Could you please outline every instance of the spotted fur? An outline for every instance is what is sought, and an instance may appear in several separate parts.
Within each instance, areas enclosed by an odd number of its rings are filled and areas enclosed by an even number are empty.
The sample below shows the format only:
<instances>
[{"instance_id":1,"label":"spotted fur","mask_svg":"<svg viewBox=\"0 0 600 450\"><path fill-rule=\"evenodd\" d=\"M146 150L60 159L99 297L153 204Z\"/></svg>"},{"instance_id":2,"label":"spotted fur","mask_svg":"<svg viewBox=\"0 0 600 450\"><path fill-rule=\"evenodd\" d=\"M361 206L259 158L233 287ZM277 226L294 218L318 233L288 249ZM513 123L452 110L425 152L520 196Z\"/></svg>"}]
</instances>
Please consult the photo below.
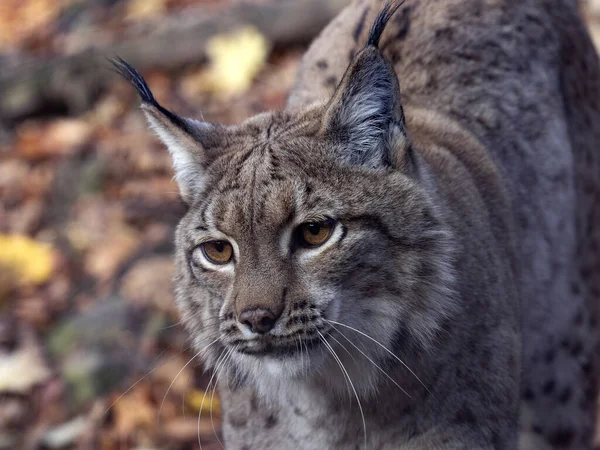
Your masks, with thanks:
<instances>
[{"instance_id":1,"label":"spotted fur","mask_svg":"<svg viewBox=\"0 0 600 450\"><path fill-rule=\"evenodd\" d=\"M158 104L139 75L121 61L117 67L139 89L147 116L172 153L178 181L189 209L176 230L177 300L203 362L215 370L224 407L224 436L227 449L457 449L590 450L596 397L597 312L600 293L600 209L593 206L600 198L600 128L600 70L597 56L573 0L409 0L383 5L381 0L356 0L329 25L306 53L286 110L261 114L237 126L226 127L181 119ZM326 219L336 221L330 239L319 248L300 248L296 242L299 225ZM210 266L200 250L202 243L210 239L231 242L234 258L223 266ZM259 335L241 319L243 311L278 312L272 330Z\"/></svg>"}]
</instances>

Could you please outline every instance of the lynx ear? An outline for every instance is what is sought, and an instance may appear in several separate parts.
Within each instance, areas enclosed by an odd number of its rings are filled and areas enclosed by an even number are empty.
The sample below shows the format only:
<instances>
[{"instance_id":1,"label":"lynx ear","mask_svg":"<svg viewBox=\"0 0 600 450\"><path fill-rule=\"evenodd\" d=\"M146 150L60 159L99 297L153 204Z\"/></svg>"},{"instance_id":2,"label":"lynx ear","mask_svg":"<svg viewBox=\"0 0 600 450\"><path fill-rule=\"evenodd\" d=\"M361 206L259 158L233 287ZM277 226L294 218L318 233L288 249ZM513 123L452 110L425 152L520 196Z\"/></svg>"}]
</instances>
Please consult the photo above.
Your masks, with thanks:
<instances>
[{"instance_id":1,"label":"lynx ear","mask_svg":"<svg viewBox=\"0 0 600 450\"><path fill-rule=\"evenodd\" d=\"M339 157L346 163L371 167L400 166L404 165L409 149L400 97L400 90L397 76L393 68L378 48L379 40L387 22L402 2L390 2L385 6L372 27L367 45L351 62L325 111L321 132L335 142Z\"/></svg>"},{"instance_id":2,"label":"lynx ear","mask_svg":"<svg viewBox=\"0 0 600 450\"><path fill-rule=\"evenodd\" d=\"M154 99L153 95L143 77L131 66L125 61L119 58L111 61L116 70L135 87L142 100L142 108L151 126L158 136L167 147L172 157L175 174L183 200L188 204L193 193L198 193L204 189L206 169L211 159L211 151L219 146L221 133L220 127L207 123L181 117L164 108Z\"/></svg>"}]
</instances>

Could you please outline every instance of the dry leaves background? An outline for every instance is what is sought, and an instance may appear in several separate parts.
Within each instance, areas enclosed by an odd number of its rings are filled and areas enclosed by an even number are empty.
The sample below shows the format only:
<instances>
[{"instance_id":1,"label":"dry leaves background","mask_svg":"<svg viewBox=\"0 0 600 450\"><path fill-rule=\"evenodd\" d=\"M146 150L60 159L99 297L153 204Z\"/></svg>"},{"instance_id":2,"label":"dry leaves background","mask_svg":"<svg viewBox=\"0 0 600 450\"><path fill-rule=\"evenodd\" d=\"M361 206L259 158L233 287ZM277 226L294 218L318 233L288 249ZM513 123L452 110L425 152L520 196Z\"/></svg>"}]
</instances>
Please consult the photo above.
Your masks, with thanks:
<instances>
[{"instance_id":1,"label":"dry leaves background","mask_svg":"<svg viewBox=\"0 0 600 450\"><path fill-rule=\"evenodd\" d=\"M132 88L118 81L102 92L92 108L78 116L67 116L59 109L13 122L3 131L0 122L0 448L102 449L197 449L199 428L204 450L220 448L213 429L219 430L220 414L217 397L206 395L208 377L199 366L185 365L193 355L186 334L179 325L171 290L173 228L182 212L167 153L147 129ZM229 34L217 36L207 44L208 61L175 71L149 70L144 73L157 98L177 112L225 123L239 122L251 114L283 105L303 49L293 47L271 52L271 43L253 27L242 27ZM215 13L232 6L227 0L0 0L0 68L71 53L118 40L134 29L149 27L164 16L191 6ZM594 37L600 37L600 0L590 0L586 5Z\"/></svg>"}]
</instances>

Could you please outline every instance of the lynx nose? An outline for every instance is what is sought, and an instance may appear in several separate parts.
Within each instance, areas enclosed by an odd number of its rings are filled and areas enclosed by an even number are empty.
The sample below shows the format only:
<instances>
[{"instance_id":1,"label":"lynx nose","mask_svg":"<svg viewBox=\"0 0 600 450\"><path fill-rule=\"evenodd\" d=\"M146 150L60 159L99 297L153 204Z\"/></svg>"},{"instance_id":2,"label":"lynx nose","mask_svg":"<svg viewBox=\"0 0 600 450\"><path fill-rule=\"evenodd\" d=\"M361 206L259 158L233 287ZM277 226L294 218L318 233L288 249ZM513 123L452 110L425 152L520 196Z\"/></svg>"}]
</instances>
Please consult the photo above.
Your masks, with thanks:
<instances>
[{"instance_id":1,"label":"lynx nose","mask_svg":"<svg viewBox=\"0 0 600 450\"><path fill-rule=\"evenodd\" d=\"M241 313L239 317L239 321L250 329L251 331L262 334L269 332L274 327L277 320L281 314L281 312L275 313L269 310L260 308L256 308L254 309L246 310Z\"/></svg>"}]
</instances>

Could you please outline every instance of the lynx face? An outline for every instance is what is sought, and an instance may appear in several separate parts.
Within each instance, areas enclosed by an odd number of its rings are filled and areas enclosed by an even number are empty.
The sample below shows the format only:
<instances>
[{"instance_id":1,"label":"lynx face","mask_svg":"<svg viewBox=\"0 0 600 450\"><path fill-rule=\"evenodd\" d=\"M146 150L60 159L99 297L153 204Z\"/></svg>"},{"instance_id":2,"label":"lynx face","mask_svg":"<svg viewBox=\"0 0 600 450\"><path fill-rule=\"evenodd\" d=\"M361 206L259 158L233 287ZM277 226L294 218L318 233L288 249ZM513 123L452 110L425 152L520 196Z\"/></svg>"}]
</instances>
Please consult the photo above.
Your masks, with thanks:
<instances>
[{"instance_id":1,"label":"lynx face","mask_svg":"<svg viewBox=\"0 0 600 450\"><path fill-rule=\"evenodd\" d=\"M121 73L135 85L143 100L142 106L150 122L170 150L182 195L190 209L177 228L177 300L200 353L209 366L225 367L239 378L264 383L267 379L314 376L329 372L327 364L337 367L335 354L342 356L344 346L355 346L373 361L381 361L387 356L382 347L370 340L357 340L357 333L376 337L379 343L387 348L428 350L443 322L453 309L449 293L452 281L450 237L443 222L443 214L432 207L422 185L431 183L411 146L405 126L396 74L376 46L383 27L393 11L387 11L373 28L368 46L357 55L329 103L300 111L267 113L255 117L234 128L183 119L159 105L140 76L122 60L116 63ZM349 371L372 371L359 378L367 390L377 372L375 366L367 368L356 366Z\"/></svg>"},{"instance_id":2,"label":"lynx face","mask_svg":"<svg viewBox=\"0 0 600 450\"><path fill-rule=\"evenodd\" d=\"M347 166L331 157L334 144L316 136L298 136L297 124L283 121L277 115L260 118L267 127L247 125L247 130L256 130L256 136L245 135L241 147L225 149L208 172L205 190L191 201L191 208L178 228L178 299L200 348L218 338L239 373L268 372L296 376L319 369L322 363L332 358L321 340L346 330L335 323L343 323L372 335L388 337L386 347L401 332L407 331L411 341L426 346L435 333L435 325L446 310L435 303L439 295L431 295L432 291L441 290L445 284L437 285L436 278L442 277L446 235L415 182L400 171ZM223 351L215 347L214 358Z\"/></svg>"}]
</instances>

